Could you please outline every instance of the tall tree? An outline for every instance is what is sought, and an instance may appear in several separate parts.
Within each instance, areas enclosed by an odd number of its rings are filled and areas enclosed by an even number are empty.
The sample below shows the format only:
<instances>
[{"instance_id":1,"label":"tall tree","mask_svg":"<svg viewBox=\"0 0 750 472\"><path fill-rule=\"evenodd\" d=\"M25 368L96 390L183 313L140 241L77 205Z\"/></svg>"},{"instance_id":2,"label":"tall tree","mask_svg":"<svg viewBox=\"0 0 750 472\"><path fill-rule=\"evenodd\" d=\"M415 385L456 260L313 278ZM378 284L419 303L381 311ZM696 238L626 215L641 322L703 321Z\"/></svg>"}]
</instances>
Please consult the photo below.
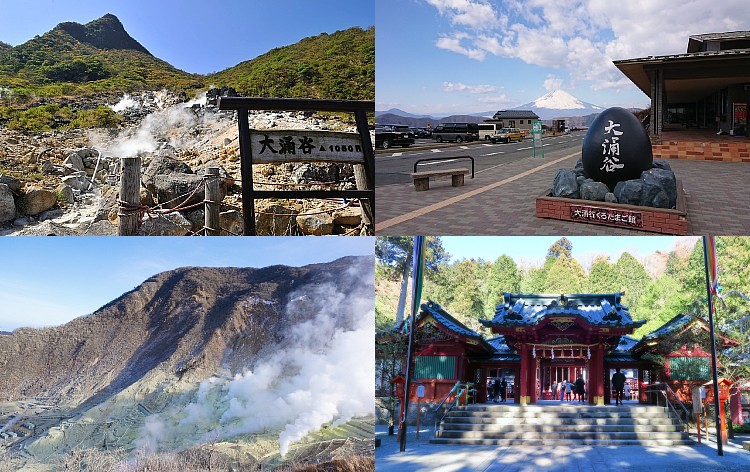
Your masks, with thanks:
<instances>
[{"instance_id":1,"label":"tall tree","mask_svg":"<svg viewBox=\"0 0 750 472\"><path fill-rule=\"evenodd\" d=\"M651 280L643 266L637 259L625 251L614 265L616 278L625 294L624 299L631 310L638 310L640 299Z\"/></svg>"},{"instance_id":2,"label":"tall tree","mask_svg":"<svg viewBox=\"0 0 750 472\"><path fill-rule=\"evenodd\" d=\"M521 274L514 260L507 255L503 254L496 259L495 263L490 265L487 276L487 285L486 295L484 303L484 314L485 318L489 319L493 318L496 305L503 302L503 293L506 292L514 293L520 291Z\"/></svg>"},{"instance_id":3,"label":"tall tree","mask_svg":"<svg viewBox=\"0 0 750 472\"><path fill-rule=\"evenodd\" d=\"M677 279L665 274L659 278L650 282L647 286L639 302L639 308L630 311L634 320L646 320L646 323L634 332L634 337L640 338L658 328L678 314L686 312L690 302L690 296L685 292L683 287Z\"/></svg>"},{"instance_id":4,"label":"tall tree","mask_svg":"<svg viewBox=\"0 0 750 472\"><path fill-rule=\"evenodd\" d=\"M452 286L452 293L448 303L449 311L459 314L465 319L479 319L484 313L484 298L482 288L482 277L484 270L484 262L480 259L464 259L455 263L450 266L450 277L453 281Z\"/></svg>"},{"instance_id":5,"label":"tall tree","mask_svg":"<svg viewBox=\"0 0 750 472\"><path fill-rule=\"evenodd\" d=\"M572 242L565 237L563 237L558 240L549 248L547 253L547 257L551 257L558 258L563 255L568 257L572 257Z\"/></svg>"},{"instance_id":6,"label":"tall tree","mask_svg":"<svg viewBox=\"0 0 750 472\"><path fill-rule=\"evenodd\" d=\"M592 293L612 293L619 292L621 288L615 272L615 268L610 262L608 256L596 256L589 271L587 284L588 290Z\"/></svg>"},{"instance_id":7,"label":"tall tree","mask_svg":"<svg viewBox=\"0 0 750 472\"><path fill-rule=\"evenodd\" d=\"M555 261L550 268L546 278L544 293L581 293L584 287L585 275L584 270L577 260L570 257L562 253Z\"/></svg>"},{"instance_id":8,"label":"tall tree","mask_svg":"<svg viewBox=\"0 0 750 472\"><path fill-rule=\"evenodd\" d=\"M396 326L403 322L407 293L408 280L412 265L413 245L413 237L401 236L376 237L375 255L377 260L381 265L384 274L392 280L401 279L401 289L396 316ZM440 267L448 261L450 255L445 252L439 237L427 237L425 247L425 277L433 277L440 271Z\"/></svg>"}]
</instances>

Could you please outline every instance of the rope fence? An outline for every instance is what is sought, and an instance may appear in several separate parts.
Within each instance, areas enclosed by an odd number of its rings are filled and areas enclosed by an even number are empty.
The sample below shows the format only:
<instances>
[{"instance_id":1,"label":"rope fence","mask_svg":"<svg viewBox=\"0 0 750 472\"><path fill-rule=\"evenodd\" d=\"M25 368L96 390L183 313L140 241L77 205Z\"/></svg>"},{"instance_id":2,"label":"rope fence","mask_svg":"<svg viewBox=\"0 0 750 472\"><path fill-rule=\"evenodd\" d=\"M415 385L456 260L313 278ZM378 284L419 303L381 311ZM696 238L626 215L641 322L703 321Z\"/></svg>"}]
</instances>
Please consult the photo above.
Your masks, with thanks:
<instances>
[{"instance_id":1,"label":"rope fence","mask_svg":"<svg viewBox=\"0 0 750 472\"><path fill-rule=\"evenodd\" d=\"M222 200L216 180L225 184L236 181L230 177L222 177L218 175L218 168L209 168L207 174L197 181L192 189L167 201L151 206L140 204L140 158L123 158L123 164L120 173L120 193L117 199L119 225L119 235L136 235L142 232L144 223L150 220L163 219L190 235L219 235L223 232L230 235L238 236L241 235L227 228L221 228L219 222L219 208L236 210L242 214L242 208ZM200 229L193 231L167 217L168 215L201 207L205 209L206 221ZM331 203L340 203L335 208L304 213L305 217L330 213L350 208L362 208L359 199L342 199L319 199ZM342 182L316 182L292 183L255 182L260 185L309 187L319 185L338 186ZM299 213L284 213L255 210L255 214L272 217L289 218L300 216ZM351 235L361 230L363 222L348 231L342 235ZM204 193L204 199L196 203L190 203L202 189ZM109 203L112 198L108 198L97 213L98 215ZM134 166L138 168L127 173L127 166ZM126 181L128 175L137 182ZM289 225L286 232L290 233L293 228ZM168 206L177 202L174 207L168 208ZM86 232L91 228L92 222Z\"/></svg>"}]
</instances>

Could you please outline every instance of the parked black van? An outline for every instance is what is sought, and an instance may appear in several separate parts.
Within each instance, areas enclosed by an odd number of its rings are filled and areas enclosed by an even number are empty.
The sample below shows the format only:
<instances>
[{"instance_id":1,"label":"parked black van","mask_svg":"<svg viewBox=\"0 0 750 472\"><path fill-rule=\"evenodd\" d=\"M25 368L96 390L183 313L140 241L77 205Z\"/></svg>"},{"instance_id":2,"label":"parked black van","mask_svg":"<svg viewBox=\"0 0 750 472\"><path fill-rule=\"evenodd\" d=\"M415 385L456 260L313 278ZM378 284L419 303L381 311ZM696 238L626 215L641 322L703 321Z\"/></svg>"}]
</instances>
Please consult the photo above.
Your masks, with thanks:
<instances>
[{"instance_id":1,"label":"parked black van","mask_svg":"<svg viewBox=\"0 0 750 472\"><path fill-rule=\"evenodd\" d=\"M479 140L479 128L477 123L442 123L435 128L432 133L432 137L438 142L449 141L454 141L458 143L465 141L469 142L470 141Z\"/></svg>"}]
</instances>

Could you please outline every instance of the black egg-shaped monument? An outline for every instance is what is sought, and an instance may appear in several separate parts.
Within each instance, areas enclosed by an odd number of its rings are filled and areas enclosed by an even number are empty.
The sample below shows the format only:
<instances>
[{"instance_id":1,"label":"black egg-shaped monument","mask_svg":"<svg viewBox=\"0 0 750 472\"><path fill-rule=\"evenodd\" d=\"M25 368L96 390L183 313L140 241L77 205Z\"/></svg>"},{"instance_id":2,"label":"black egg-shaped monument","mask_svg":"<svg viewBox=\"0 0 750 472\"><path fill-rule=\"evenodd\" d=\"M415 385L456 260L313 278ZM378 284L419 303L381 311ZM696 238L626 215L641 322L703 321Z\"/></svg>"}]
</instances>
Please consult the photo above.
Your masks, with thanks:
<instances>
[{"instance_id":1,"label":"black egg-shaped monument","mask_svg":"<svg viewBox=\"0 0 750 472\"><path fill-rule=\"evenodd\" d=\"M584 139L582 150L582 162L585 175L593 180L605 183L611 190L618 182L634 179L639 179L642 172L651 168L653 164L653 157L650 139L642 125L633 113L622 108L614 107L601 112L591 125Z\"/></svg>"}]
</instances>

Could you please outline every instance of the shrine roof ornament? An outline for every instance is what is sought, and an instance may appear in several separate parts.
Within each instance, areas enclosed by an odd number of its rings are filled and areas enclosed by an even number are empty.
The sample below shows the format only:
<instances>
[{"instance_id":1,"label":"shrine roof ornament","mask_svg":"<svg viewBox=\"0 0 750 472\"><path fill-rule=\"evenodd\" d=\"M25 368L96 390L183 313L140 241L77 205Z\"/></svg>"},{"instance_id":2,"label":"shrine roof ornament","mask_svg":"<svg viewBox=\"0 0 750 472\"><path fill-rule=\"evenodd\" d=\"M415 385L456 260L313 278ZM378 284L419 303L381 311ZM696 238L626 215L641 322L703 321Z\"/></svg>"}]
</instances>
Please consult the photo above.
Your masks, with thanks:
<instances>
[{"instance_id":1,"label":"shrine roof ornament","mask_svg":"<svg viewBox=\"0 0 750 472\"><path fill-rule=\"evenodd\" d=\"M488 327L517 326L533 326L546 319L558 317L576 317L591 325L610 327L634 328L643 325L646 321L633 321L627 306L621 304L622 293L600 294L516 294L504 293L505 303L497 306L494 318L490 320L480 320L481 323Z\"/></svg>"},{"instance_id":2,"label":"shrine roof ornament","mask_svg":"<svg viewBox=\"0 0 750 472\"><path fill-rule=\"evenodd\" d=\"M467 327L457 320L442 308L439 304L429 300L428 302L421 305L420 320L427 315L431 315L434 320L447 330L459 336L478 341L487 348L494 349L479 333Z\"/></svg>"}]
</instances>

